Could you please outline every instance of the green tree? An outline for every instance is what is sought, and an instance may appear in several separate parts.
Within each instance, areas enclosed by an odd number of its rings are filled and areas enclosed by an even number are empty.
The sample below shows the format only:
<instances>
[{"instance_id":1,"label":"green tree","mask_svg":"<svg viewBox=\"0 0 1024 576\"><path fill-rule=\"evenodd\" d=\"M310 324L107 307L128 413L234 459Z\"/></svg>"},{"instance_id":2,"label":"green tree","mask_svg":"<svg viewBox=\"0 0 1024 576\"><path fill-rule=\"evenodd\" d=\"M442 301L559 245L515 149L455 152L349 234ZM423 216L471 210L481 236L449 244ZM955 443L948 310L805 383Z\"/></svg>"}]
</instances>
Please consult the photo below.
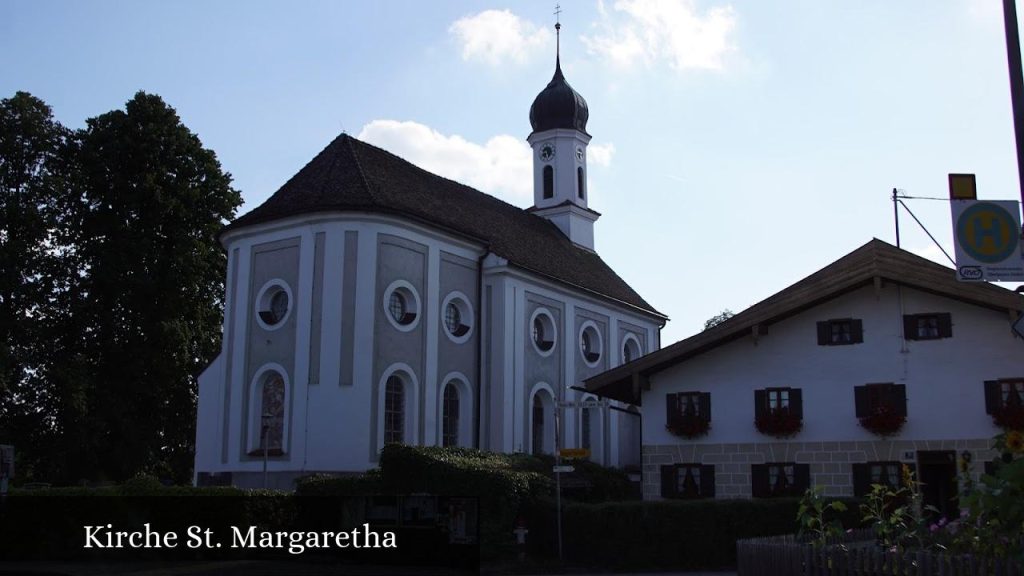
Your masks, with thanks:
<instances>
[{"instance_id":1,"label":"green tree","mask_svg":"<svg viewBox=\"0 0 1024 576\"><path fill-rule=\"evenodd\" d=\"M67 203L60 174L68 131L54 119L50 107L28 93L18 92L11 98L0 100L0 442L16 444L19 476L48 473L39 466L54 460L47 451L55 436L56 389L43 377L42 367L48 355L48 326L64 315L58 308L58 291L66 287L67 271L64 260L68 253L58 233L66 217Z\"/></svg>"},{"instance_id":2,"label":"green tree","mask_svg":"<svg viewBox=\"0 0 1024 576\"><path fill-rule=\"evenodd\" d=\"M75 392L76 418L67 422L65 448L71 461L69 475L121 480L143 471L182 480L189 479L194 441L196 377L219 351L226 258L215 235L242 202L216 158L180 120L176 112L158 96L138 92L123 111L116 110L88 120L86 128L74 134L75 184L80 200L73 230L80 286L71 296L69 334L75 335L75 353L68 353L58 376Z\"/></svg>"},{"instance_id":3,"label":"green tree","mask_svg":"<svg viewBox=\"0 0 1024 576\"><path fill-rule=\"evenodd\" d=\"M721 323L735 315L732 311L728 309L724 309L722 312L709 319L705 322L704 329L705 330L709 329Z\"/></svg>"}]
</instances>

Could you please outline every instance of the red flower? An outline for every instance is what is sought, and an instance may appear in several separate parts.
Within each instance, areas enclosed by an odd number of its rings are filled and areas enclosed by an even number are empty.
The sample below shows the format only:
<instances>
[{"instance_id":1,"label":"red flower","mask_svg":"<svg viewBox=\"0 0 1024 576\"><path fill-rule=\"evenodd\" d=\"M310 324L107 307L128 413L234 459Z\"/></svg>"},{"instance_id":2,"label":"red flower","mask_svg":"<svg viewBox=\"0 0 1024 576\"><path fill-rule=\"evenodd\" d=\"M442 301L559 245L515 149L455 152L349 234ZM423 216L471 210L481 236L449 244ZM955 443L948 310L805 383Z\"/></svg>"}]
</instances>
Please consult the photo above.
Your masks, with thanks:
<instances>
[{"instance_id":1,"label":"red flower","mask_svg":"<svg viewBox=\"0 0 1024 576\"><path fill-rule=\"evenodd\" d=\"M898 433L906 421L906 417L897 413L889 406L885 404L881 404L873 409L870 415L859 419L862 426L872 432L881 436L888 436Z\"/></svg>"},{"instance_id":2,"label":"red flower","mask_svg":"<svg viewBox=\"0 0 1024 576\"><path fill-rule=\"evenodd\" d=\"M671 420L665 427L668 431L678 436L683 436L689 438L693 438L706 435L710 427L710 422L706 417L695 415L679 415Z\"/></svg>"},{"instance_id":3,"label":"red flower","mask_svg":"<svg viewBox=\"0 0 1024 576\"><path fill-rule=\"evenodd\" d=\"M1006 430L1011 430L1024 431L1024 406L1010 404L1000 408L993 413L993 420L996 425Z\"/></svg>"},{"instance_id":4,"label":"red flower","mask_svg":"<svg viewBox=\"0 0 1024 576\"><path fill-rule=\"evenodd\" d=\"M777 408L771 410L766 414L759 416L755 419L755 426L761 433L777 437L786 437L793 436L801 430L802 426L802 418L786 409L781 410Z\"/></svg>"}]
</instances>

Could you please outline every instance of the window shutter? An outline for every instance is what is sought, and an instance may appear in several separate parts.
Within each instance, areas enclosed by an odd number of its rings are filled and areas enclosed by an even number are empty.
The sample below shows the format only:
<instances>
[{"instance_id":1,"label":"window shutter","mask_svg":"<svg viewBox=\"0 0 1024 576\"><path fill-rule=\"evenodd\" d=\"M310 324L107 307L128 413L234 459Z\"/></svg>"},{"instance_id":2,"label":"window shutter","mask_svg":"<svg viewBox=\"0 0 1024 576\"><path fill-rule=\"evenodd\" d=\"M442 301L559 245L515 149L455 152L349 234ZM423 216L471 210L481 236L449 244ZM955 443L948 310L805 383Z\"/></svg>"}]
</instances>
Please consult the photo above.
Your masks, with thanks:
<instances>
[{"instance_id":1,"label":"window shutter","mask_svg":"<svg viewBox=\"0 0 1024 576\"><path fill-rule=\"evenodd\" d=\"M677 485L676 478L676 466L672 465L663 465L661 468L661 495L665 498L672 498L676 497L676 489Z\"/></svg>"},{"instance_id":2,"label":"window shutter","mask_svg":"<svg viewBox=\"0 0 1024 576\"><path fill-rule=\"evenodd\" d=\"M751 496L757 498L764 498L770 495L768 483L768 464L751 464Z\"/></svg>"},{"instance_id":3,"label":"window shutter","mask_svg":"<svg viewBox=\"0 0 1024 576\"><path fill-rule=\"evenodd\" d=\"M666 394L666 424L671 424L679 414L679 405L678 407L679 394L673 394Z\"/></svg>"},{"instance_id":4,"label":"window shutter","mask_svg":"<svg viewBox=\"0 0 1024 576\"><path fill-rule=\"evenodd\" d=\"M829 345L831 333L829 321L819 321L817 324L817 331L818 345Z\"/></svg>"},{"instance_id":5,"label":"window shutter","mask_svg":"<svg viewBox=\"0 0 1024 576\"><path fill-rule=\"evenodd\" d=\"M802 389L798 388L791 388L789 392L790 414L794 415L801 418L803 417L802 400Z\"/></svg>"},{"instance_id":6,"label":"window shutter","mask_svg":"<svg viewBox=\"0 0 1024 576\"><path fill-rule=\"evenodd\" d=\"M863 343L863 323L861 319L850 319L851 331L851 343Z\"/></svg>"},{"instance_id":7,"label":"window shutter","mask_svg":"<svg viewBox=\"0 0 1024 576\"><path fill-rule=\"evenodd\" d=\"M766 416L768 411L767 404L767 393L765 389L754 390L755 414L755 419Z\"/></svg>"},{"instance_id":8,"label":"window shutter","mask_svg":"<svg viewBox=\"0 0 1024 576\"><path fill-rule=\"evenodd\" d=\"M795 489L798 494L802 494L806 490L811 487L810 474L810 464L794 464L794 475Z\"/></svg>"},{"instance_id":9,"label":"window shutter","mask_svg":"<svg viewBox=\"0 0 1024 576\"><path fill-rule=\"evenodd\" d=\"M904 329L904 338L907 340L918 340L917 325L917 320L915 315L904 315L903 319Z\"/></svg>"},{"instance_id":10,"label":"window shutter","mask_svg":"<svg viewBox=\"0 0 1024 576\"><path fill-rule=\"evenodd\" d=\"M711 420L711 408L710 393L703 392L699 394L699 398L701 414L710 422Z\"/></svg>"},{"instance_id":11,"label":"window shutter","mask_svg":"<svg viewBox=\"0 0 1024 576\"><path fill-rule=\"evenodd\" d=\"M856 386L854 390L855 392L855 413L857 418L868 417L870 410L869 399L867 386L864 385L860 386Z\"/></svg>"},{"instance_id":12,"label":"window shutter","mask_svg":"<svg viewBox=\"0 0 1024 576\"><path fill-rule=\"evenodd\" d=\"M703 498L715 498L715 467L712 463L711 465L701 465L701 477L700 496Z\"/></svg>"},{"instance_id":13,"label":"window shutter","mask_svg":"<svg viewBox=\"0 0 1024 576\"><path fill-rule=\"evenodd\" d=\"M890 386L889 391L889 396L890 406L901 416L907 416L907 408L906 385L902 384L895 384Z\"/></svg>"},{"instance_id":14,"label":"window shutter","mask_svg":"<svg viewBox=\"0 0 1024 576\"><path fill-rule=\"evenodd\" d=\"M990 476L995 476L997 472L998 468L998 464L996 460L992 460L984 462L984 474Z\"/></svg>"},{"instance_id":15,"label":"window shutter","mask_svg":"<svg viewBox=\"0 0 1024 576\"><path fill-rule=\"evenodd\" d=\"M939 336L941 338L945 338L952 337L952 330L951 313L941 313L937 315Z\"/></svg>"},{"instance_id":16,"label":"window shutter","mask_svg":"<svg viewBox=\"0 0 1024 576\"><path fill-rule=\"evenodd\" d=\"M999 382L994 380L984 381L985 407L987 414L992 414L1002 406L1002 400L1001 387Z\"/></svg>"},{"instance_id":17,"label":"window shutter","mask_svg":"<svg viewBox=\"0 0 1024 576\"><path fill-rule=\"evenodd\" d=\"M870 484L869 465L865 463L854 463L852 466L852 475L854 494L855 497L865 497L870 491Z\"/></svg>"}]
</instances>

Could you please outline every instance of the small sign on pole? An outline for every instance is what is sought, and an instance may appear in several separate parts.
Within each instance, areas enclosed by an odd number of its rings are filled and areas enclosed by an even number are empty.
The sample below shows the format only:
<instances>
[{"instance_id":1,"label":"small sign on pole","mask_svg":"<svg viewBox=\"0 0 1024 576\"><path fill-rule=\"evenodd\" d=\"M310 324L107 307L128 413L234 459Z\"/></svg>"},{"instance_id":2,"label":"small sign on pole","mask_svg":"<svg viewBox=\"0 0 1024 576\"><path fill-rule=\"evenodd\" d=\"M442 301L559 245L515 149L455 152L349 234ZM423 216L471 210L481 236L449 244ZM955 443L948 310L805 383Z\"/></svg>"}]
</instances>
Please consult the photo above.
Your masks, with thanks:
<instances>
[{"instance_id":1,"label":"small sign on pole","mask_svg":"<svg viewBox=\"0 0 1024 576\"><path fill-rule=\"evenodd\" d=\"M961 281L1024 281L1024 253L1021 248L1021 222L1019 209L1017 201L997 201L961 200L953 199L951 203L957 274L957 279Z\"/></svg>"},{"instance_id":2,"label":"small sign on pole","mask_svg":"<svg viewBox=\"0 0 1024 576\"><path fill-rule=\"evenodd\" d=\"M568 473L574 472L574 467L569 465L557 465L553 467L553 471L555 474Z\"/></svg>"},{"instance_id":3,"label":"small sign on pole","mask_svg":"<svg viewBox=\"0 0 1024 576\"><path fill-rule=\"evenodd\" d=\"M559 455L564 458L569 458L584 459L589 457L591 453L590 449L584 448L563 448L559 450Z\"/></svg>"}]
</instances>

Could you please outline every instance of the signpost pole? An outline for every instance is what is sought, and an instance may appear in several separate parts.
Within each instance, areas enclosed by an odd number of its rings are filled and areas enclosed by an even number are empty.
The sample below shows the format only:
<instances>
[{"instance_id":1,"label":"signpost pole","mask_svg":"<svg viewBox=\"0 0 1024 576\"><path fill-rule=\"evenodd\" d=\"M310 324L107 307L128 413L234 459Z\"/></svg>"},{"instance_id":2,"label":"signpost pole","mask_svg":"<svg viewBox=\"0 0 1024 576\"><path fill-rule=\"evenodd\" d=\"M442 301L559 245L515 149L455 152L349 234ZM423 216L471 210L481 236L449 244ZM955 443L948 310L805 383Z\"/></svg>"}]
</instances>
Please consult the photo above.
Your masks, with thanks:
<instances>
[{"instance_id":1,"label":"signpost pole","mask_svg":"<svg viewBox=\"0 0 1024 576\"><path fill-rule=\"evenodd\" d=\"M557 535L559 560L563 561L562 526L561 487L560 476L561 478L561 471L556 469L555 473L556 481L556 513ZM554 410L555 438L555 457L556 467L561 467L560 444L560 414L562 407L556 405Z\"/></svg>"},{"instance_id":2,"label":"signpost pole","mask_svg":"<svg viewBox=\"0 0 1024 576\"><path fill-rule=\"evenodd\" d=\"M1019 36L1015 0L1003 0L1004 23L1007 49L1011 99L1014 122L1019 182L1022 201L1024 201L1024 99L1024 76L1022 70Z\"/></svg>"}]
</instances>

